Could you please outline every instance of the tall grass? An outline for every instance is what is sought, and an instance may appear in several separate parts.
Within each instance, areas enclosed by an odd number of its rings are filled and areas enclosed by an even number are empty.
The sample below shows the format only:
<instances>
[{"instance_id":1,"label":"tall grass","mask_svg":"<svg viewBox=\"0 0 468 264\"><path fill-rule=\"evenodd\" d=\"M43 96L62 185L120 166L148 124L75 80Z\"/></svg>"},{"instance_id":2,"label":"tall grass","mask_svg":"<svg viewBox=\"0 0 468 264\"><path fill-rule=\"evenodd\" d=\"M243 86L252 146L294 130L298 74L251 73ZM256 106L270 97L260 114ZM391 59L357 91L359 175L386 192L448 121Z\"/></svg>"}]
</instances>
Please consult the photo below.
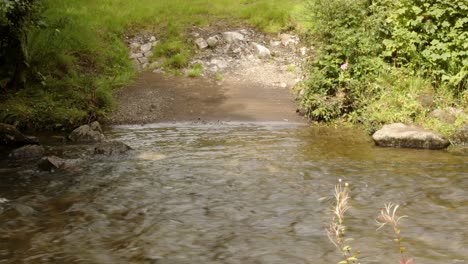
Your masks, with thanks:
<instances>
[{"instance_id":1,"label":"tall grass","mask_svg":"<svg viewBox=\"0 0 468 264\"><path fill-rule=\"evenodd\" d=\"M136 1L112 0L44 0L46 28L36 29L30 33L28 46L30 51L32 72L37 73L27 82L27 89L0 99L0 122L14 123L23 127L42 129L70 128L84 122L104 116L114 105L112 97L112 89L129 83L135 75L135 71L127 56L128 52L124 44L124 36L146 31L154 32L160 40L161 47L156 47L155 53L160 56L166 56L168 67L178 68L187 64L187 59L192 55L191 44L187 42L186 33L192 26L201 27L212 25L231 27L251 26L268 33L272 33L293 27L295 23L291 13L301 7L301 0L189 0L140 0ZM180 50L174 54L158 54L158 50L164 53L166 47L177 45Z\"/></svg>"}]
</instances>

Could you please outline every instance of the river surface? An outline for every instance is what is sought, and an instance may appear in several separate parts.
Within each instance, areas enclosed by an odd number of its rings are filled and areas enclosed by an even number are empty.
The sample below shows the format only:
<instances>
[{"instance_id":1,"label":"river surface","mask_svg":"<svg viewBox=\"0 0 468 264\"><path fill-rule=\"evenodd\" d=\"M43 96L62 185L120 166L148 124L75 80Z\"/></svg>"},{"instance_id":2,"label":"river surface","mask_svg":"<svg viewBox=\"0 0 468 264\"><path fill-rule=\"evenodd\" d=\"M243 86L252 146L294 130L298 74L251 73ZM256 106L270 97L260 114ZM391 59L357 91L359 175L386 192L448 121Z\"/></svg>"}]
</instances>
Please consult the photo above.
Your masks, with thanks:
<instances>
[{"instance_id":1,"label":"river surface","mask_svg":"<svg viewBox=\"0 0 468 264\"><path fill-rule=\"evenodd\" d=\"M389 229L377 230L375 219L386 202L401 204L400 214L409 216L401 221L401 230L408 256L415 257L415 263L468 263L468 165L466 157L456 156L440 151L377 148L361 131L349 129L313 128L307 125L284 123L173 123L139 126L118 126L106 129L108 138L125 142L134 149L130 154L115 158L93 157L87 145L49 145L46 151L66 157L84 159L82 165L68 172L40 173L28 168L23 168L4 157L0 164L0 197L9 200L0 202L0 263L158 263L300 264L305 263L326 264L339 262L340 254L328 240L324 229L330 221L334 184L341 178L351 185L351 208L347 213L345 221L353 250L360 251L361 263L399 263L399 254Z\"/></svg>"}]
</instances>

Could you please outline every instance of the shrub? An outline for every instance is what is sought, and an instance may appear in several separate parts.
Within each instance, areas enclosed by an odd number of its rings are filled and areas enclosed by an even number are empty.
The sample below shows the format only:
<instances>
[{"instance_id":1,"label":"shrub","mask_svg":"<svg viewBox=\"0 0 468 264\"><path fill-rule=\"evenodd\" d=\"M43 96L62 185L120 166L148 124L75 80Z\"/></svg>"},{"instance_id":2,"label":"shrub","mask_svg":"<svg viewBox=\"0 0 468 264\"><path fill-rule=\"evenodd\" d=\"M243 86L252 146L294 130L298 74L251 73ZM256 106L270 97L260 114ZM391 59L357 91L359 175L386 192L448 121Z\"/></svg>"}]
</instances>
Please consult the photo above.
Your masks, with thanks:
<instances>
[{"instance_id":1,"label":"shrub","mask_svg":"<svg viewBox=\"0 0 468 264\"><path fill-rule=\"evenodd\" d=\"M361 0L352 1L342 0L309 0L307 8L311 24L310 33L316 47L316 55L310 66L310 77L306 84L302 101L303 108L307 109L307 116L314 120L327 121L343 117L352 122L363 121L371 132L383 123L399 121L430 124L424 120L427 109L417 102L418 89L428 89L433 91L435 95L445 99L449 98L448 102L435 97L435 104L465 107L468 81L468 34L466 30L468 23L468 5L462 1L436 0L377 0L373 1ZM451 96L444 95L446 90Z\"/></svg>"}]
</instances>

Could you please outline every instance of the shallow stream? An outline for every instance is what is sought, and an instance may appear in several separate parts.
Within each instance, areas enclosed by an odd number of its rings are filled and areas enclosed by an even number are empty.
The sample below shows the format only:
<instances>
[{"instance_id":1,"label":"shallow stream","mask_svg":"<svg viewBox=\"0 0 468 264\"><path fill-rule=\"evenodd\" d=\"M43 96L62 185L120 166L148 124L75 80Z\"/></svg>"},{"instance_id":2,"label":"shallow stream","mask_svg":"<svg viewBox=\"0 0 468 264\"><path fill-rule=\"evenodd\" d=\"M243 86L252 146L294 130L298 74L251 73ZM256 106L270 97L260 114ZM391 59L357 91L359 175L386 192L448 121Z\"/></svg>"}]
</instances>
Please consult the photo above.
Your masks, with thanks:
<instances>
[{"instance_id":1,"label":"shallow stream","mask_svg":"<svg viewBox=\"0 0 468 264\"><path fill-rule=\"evenodd\" d=\"M21 168L7 159L0 161L0 197L10 200L0 204L0 263L155 263L180 264L184 263L275 264L330 264L340 261L340 254L328 240L324 228L330 221L334 185L340 177L351 185L351 207L345 220L353 249L360 251L361 263L399 263L398 247L392 240L390 229L377 230L375 219L386 202L401 204L400 214L409 216L401 221L401 231L408 256L415 257L415 264L468 263L468 163L466 158L439 151L377 148L360 130L320 128L284 123L223 123L217 124L187 123L113 127L106 130L109 139L122 141L135 149L131 154L115 158L92 157L86 145L49 145L48 151L68 158L81 158L85 161L80 167L68 172L40 173L28 168Z\"/></svg>"}]
</instances>

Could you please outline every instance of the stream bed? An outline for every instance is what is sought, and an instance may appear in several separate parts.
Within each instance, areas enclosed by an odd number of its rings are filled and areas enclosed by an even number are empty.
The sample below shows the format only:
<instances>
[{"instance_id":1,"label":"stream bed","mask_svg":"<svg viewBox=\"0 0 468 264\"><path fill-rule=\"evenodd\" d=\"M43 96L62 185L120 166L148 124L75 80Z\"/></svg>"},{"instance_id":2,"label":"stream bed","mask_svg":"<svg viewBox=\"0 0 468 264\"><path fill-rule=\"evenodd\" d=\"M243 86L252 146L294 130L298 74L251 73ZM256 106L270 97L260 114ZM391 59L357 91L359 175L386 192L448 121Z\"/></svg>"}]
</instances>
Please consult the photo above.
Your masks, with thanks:
<instances>
[{"instance_id":1,"label":"stream bed","mask_svg":"<svg viewBox=\"0 0 468 264\"><path fill-rule=\"evenodd\" d=\"M47 151L64 157L84 159L82 165L68 172L36 172L33 167L25 168L6 159L0 159L0 218L0 263L143 263L186 264L190 263L269 264L327 264L340 262L340 254L328 239L325 230L332 217L333 189L339 178L349 183L351 192L350 208L346 215L347 236L354 239L351 243L353 250L360 251L360 263L399 263L399 247L393 242L390 228L378 229L375 220L384 204L390 202L400 204L399 214L409 216L401 221L401 233L408 257L415 257L415 264L468 263L468 158L438 151L380 148L375 147L371 139L358 130L348 129L319 128L285 122L266 122L248 123L232 122L227 123L164 123L141 126L116 126L105 129L108 139L124 142L134 149L130 154L111 158L91 156L88 145L48 145Z\"/></svg>"}]
</instances>

